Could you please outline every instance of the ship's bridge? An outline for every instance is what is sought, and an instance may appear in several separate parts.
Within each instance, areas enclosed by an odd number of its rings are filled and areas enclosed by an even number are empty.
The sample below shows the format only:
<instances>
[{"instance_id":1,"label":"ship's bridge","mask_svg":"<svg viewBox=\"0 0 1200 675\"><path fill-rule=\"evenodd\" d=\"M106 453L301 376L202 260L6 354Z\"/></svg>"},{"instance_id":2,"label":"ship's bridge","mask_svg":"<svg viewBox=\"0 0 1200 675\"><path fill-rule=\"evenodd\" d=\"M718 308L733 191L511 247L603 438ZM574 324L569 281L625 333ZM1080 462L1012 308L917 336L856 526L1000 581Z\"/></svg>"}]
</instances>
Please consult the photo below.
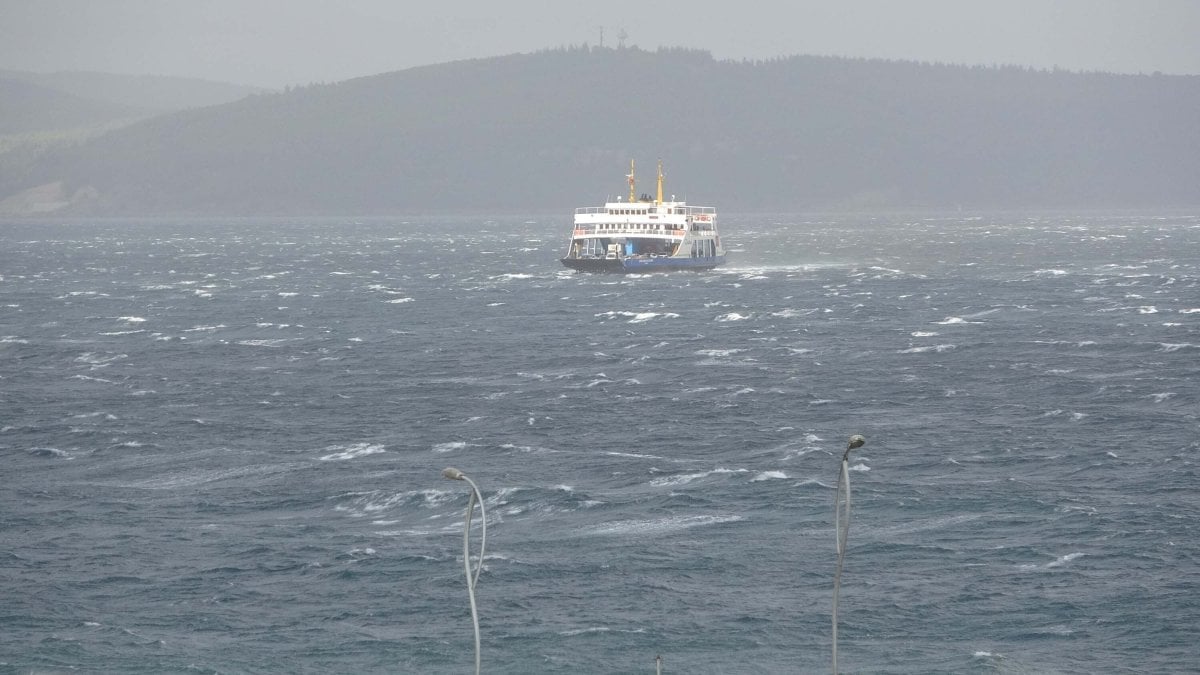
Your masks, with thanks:
<instances>
[{"instance_id":1,"label":"ship's bridge","mask_svg":"<svg viewBox=\"0 0 1200 675\"><path fill-rule=\"evenodd\" d=\"M643 236L681 236L687 231L703 231L715 229L716 211L715 207L689 206L684 202L608 202L602 207L581 207L576 209L574 218L575 234L623 234Z\"/></svg>"}]
</instances>

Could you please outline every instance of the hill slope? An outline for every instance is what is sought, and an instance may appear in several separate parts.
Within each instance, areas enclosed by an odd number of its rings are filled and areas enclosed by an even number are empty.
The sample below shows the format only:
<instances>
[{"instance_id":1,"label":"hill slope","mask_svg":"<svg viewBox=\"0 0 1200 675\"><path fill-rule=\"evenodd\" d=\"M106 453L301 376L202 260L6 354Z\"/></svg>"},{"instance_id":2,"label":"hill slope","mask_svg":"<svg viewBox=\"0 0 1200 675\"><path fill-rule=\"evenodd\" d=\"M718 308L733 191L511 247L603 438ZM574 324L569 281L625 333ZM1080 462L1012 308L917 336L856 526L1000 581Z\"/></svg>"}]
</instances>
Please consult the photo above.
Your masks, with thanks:
<instances>
[{"instance_id":1,"label":"hill slope","mask_svg":"<svg viewBox=\"0 0 1200 675\"><path fill-rule=\"evenodd\" d=\"M50 73L0 70L0 79L20 81L72 95L95 102L155 112L163 112L222 104L238 100L252 94L266 92L262 88L191 78L144 75L128 75L82 71L65 71Z\"/></svg>"},{"instance_id":2,"label":"hill slope","mask_svg":"<svg viewBox=\"0 0 1200 675\"><path fill-rule=\"evenodd\" d=\"M121 120L147 116L149 111L117 103L93 100L19 80L0 78L0 136L101 125Z\"/></svg>"},{"instance_id":3,"label":"hill slope","mask_svg":"<svg viewBox=\"0 0 1200 675\"><path fill-rule=\"evenodd\" d=\"M1200 77L1134 76L963 67L799 56L760 63L716 61L697 51L579 48L450 63L248 98L229 104L156 117L45 157L18 175L0 177L0 197L61 180L69 193L88 186L97 197L69 207L81 212L119 214L231 214L392 213L415 210L501 209L525 211L567 208L622 193L624 169L634 157L645 167L661 156L666 164L669 192L731 211L868 206L1077 207L1200 205Z\"/></svg>"}]
</instances>

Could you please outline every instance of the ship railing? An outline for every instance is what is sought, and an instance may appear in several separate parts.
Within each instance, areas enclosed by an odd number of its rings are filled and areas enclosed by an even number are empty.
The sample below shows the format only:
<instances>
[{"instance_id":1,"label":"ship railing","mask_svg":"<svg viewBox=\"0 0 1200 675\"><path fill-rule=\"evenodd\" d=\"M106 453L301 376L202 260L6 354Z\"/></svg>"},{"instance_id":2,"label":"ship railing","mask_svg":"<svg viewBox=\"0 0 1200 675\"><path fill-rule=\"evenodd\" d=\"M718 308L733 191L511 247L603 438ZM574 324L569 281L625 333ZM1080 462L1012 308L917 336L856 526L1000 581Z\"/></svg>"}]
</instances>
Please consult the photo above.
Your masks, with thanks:
<instances>
[{"instance_id":1,"label":"ship railing","mask_svg":"<svg viewBox=\"0 0 1200 675\"><path fill-rule=\"evenodd\" d=\"M657 223L658 227L642 228L635 228L628 224L618 223L612 224L608 223L598 224L578 224L574 224L573 235L578 236L598 235L609 236L682 236L688 228L685 223ZM605 228L606 224L613 226Z\"/></svg>"}]
</instances>

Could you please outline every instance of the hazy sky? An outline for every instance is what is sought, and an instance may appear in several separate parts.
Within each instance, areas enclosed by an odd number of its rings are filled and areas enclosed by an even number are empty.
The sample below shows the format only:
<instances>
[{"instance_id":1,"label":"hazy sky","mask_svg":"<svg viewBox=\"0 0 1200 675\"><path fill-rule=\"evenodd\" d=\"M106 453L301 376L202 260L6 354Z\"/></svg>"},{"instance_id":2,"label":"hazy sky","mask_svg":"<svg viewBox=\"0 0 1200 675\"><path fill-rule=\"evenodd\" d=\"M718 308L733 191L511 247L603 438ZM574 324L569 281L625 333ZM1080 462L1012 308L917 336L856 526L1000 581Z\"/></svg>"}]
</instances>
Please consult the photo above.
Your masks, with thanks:
<instances>
[{"instance_id":1,"label":"hazy sky","mask_svg":"<svg viewBox=\"0 0 1200 675\"><path fill-rule=\"evenodd\" d=\"M188 76L269 87L334 81L433 63L598 42L602 26L606 45L615 46L623 29L627 45L650 49L673 46L709 49L716 58L762 58L800 53L976 64L1006 64L1136 73L1200 74L1200 0L690 0L538 0L0 0L0 69L44 71L79 70Z\"/></svg>"}]
</instances>

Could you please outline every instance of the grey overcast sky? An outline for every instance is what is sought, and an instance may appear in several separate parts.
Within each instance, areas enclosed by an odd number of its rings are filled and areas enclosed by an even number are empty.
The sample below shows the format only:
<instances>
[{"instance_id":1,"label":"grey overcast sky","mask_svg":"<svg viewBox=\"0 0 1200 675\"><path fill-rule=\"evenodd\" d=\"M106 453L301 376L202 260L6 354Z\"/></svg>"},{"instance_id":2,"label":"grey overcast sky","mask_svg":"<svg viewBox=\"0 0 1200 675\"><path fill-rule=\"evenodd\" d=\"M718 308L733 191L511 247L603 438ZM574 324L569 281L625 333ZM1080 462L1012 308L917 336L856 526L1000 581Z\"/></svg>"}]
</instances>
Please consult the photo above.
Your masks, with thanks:
<instances>
[{"instance_id":1,"label":"grey overcast sky","mask_svg":"<svg viewBox=\"0 0 1200 675\"><path fill-rule=\"evenodd\" d=\"M708 49L718 59L764 58L800 54L870 57L965 64L1003 64L1130 73L1200 74L1200 0L691 0L181 0L0 0L0 69L39 71L86 70L134 74L176 75L271 87L334 81L433 63L589 43L616 46L623 30L626 45L652 49L662 46Z\"/></svg>"}]
</instances>

